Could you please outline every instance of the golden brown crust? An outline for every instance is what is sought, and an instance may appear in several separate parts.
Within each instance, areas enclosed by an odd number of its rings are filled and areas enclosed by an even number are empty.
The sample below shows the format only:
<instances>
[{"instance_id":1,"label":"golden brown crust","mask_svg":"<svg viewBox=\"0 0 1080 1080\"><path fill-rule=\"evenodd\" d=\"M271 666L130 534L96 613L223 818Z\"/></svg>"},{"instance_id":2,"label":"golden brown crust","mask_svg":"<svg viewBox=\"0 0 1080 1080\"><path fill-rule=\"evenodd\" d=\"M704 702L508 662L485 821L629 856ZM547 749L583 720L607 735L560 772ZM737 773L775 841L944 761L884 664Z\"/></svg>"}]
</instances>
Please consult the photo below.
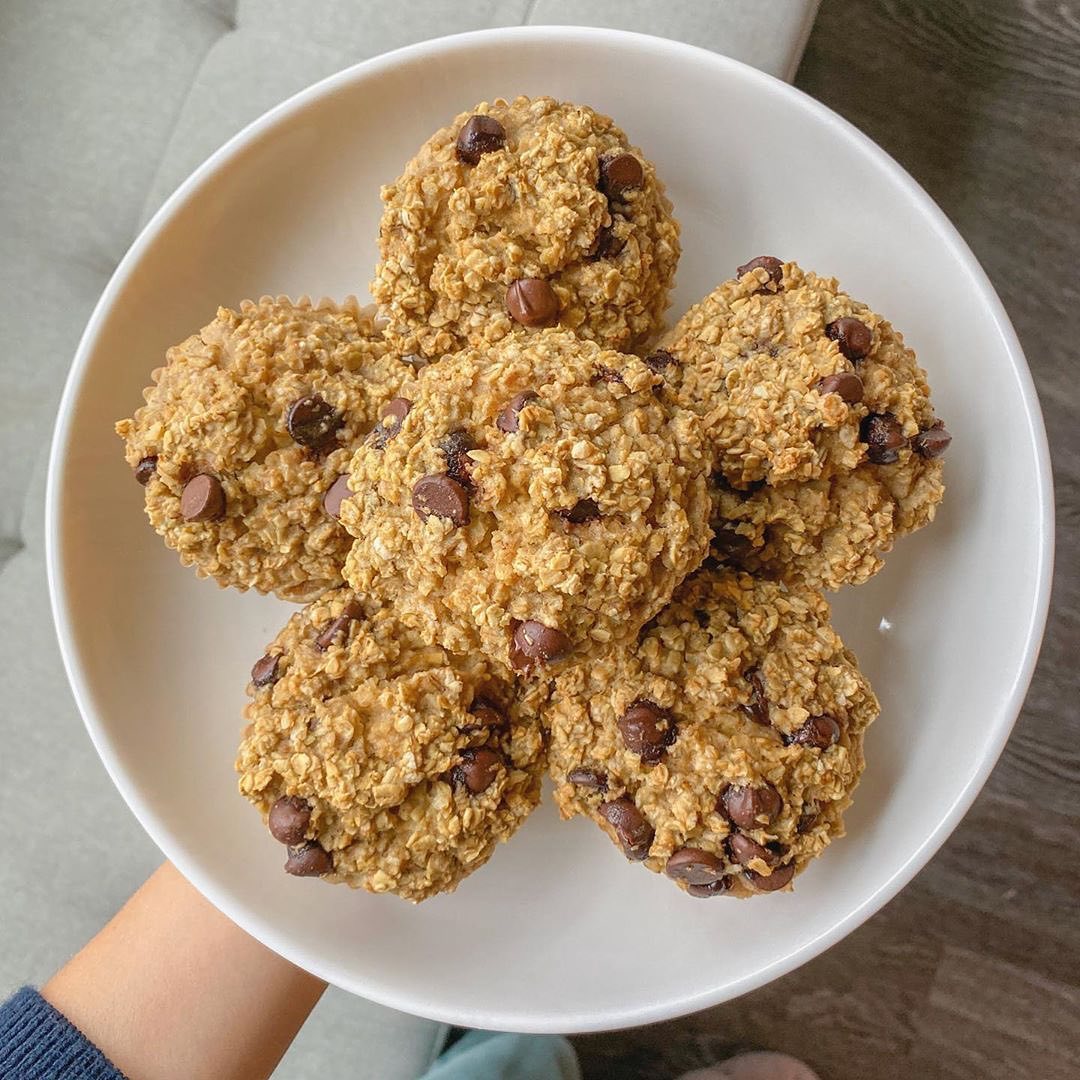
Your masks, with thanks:
<instances>
[{"instance_id":1,"label":"golden brown crust","mask_svg":"<svg viewBox=\"0 0 1080 1080\"><path fill-rule=\"evenodd\" d=\"M294 615L266 652L277 659L272 683L248 686L247 726L237 759L241 792L267 817L278 798L291 795L305 801L312 811L305 835L331 854L334 869L324 879L416 900L450 890L491 856L497 842L507 840L537 804L545 761L538 715L547 688L514 683L500 667L481 655L454 656L426 642L387 609L373 611L346 588L331 591ZM501 761L488 788L476 794L452 779L465 750L492 749ZM324 649L317 638L343 616L345 620ZM479 708L486 702L497 706L498 717Z\"/></svg>"},{"instance_id":2,"label":"golden brown crust","mask_svg":"<svg viewBox=\"0 0 1080 1080\"><path fill-rule=\"evenodd\" d=\"M740 831L779 860L776 870L793 864L799 872L843 830L842 816L863 769L862 734L878 711L877 699L830 624L828 607L820 593L798 585L789 587L739 574L702 571L690 578L633 647L609 651L559 675L545 718L551 729L550 762L556 801L565 817L586 813L618 843L618 837L600 807L627 795L654 832L644 862L652 871L664 872L669 857L684 847L699 848L721 860L731 894L743 896L759 891L741 872L746 867L768 877L773 869L755 858L740 866L733 857L727 838ZM629 744L620 722L632 705L650 701L670 718L671 732L652 764ZM756 789L771 784L783 804L771 819L738 829L717 805L728 786ZM829 715L839 723L838 741L824 749L794 740L809 718ZM604 789L571 780L578 769L602 777Z\"/></svg>"},{"instance_id":3,"label":"golden brown crust","mask_svg":"<svg viewBox=\"0 0 1080 1080\"><path fill-rule=\"evenodd\" d=\"M369 316L355 306L264 298L256 303L245 301L237 312L222 307L207 327L168 351L165 366L153 372L153 384L143 393L147 403L115 427L125 442L125 457L133 470L146 457L157 459L145 491L146 513L155 529L201 577L215 577L220 584L278 594L288 600L308 600L341 581L341 570L350 542L347 532L322 507L324 493L347 468L354 448L412 372L388 347ZM316 393L341 414L342 424L325 450L315 451L297 444L286 429L286 416L294 400ZM185 484L198 473L215 476L224 493L225 514L217 520L185 520L180 507Z\"/></svg>"},{"instance_id":4,"label":"golden brown crust","mask_svg":"<svg viewBox=\"0 0 1080 1080\"><path fill-rule=\"evenodd\" d=\"M390 322L389 335L401 352L437 357L469 344L480 345L498 340L515 327L506 310L506 290L513 281L533 277L547 280L559 300L559 323L578 335L624 351L638 351L660 331L679 255L678 228L653 166L610 119L586 107L545 98L494 99L458 116L426 142L398 180L382 189L384 211L380 231L380 261L370 290ZM460 129L474 113L499 120L507 136L503 150L483 154L475 164L461 163L454 148ZM610 200L597 188L601 155L626 150L635 154L645 173L640 187ZM602 229L610 229L609 254L594 257Z\"/></svg>"}]
</instances>

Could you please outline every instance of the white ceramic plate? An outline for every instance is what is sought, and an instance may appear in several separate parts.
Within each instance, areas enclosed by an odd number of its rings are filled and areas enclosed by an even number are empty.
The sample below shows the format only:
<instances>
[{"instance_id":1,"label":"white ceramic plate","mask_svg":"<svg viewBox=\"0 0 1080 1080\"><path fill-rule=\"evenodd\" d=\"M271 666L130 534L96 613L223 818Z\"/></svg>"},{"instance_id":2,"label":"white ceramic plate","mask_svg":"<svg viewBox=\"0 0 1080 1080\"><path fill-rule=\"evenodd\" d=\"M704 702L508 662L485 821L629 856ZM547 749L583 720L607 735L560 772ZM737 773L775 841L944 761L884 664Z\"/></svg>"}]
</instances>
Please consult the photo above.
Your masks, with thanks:
<instances>
[{"instance_id":1,"label":"white ceramic plate","mask_svg":"<svg viewBox=\"0 0 1080 1080\"><path fill-rule=\"evenodd\" d=\"M840 939L892 897L934 853L969 806L1003 747L1028 685L1045 619L1052 554L1051 480L1043 425L1027 367L1005 312L970 251L925 193L884 153L838 117L790 87L729 59L666 40L588 29L536 28L470 34L411 47L357 66L304 91L251 125L202 166L158 213L123 260L87 326L60 408L48 492L49 571L56 623L73 690L102 759L133 811L167 856L227 915L284 956L341 987L402 1010L474 1027L539 1031L602 1029L661 1020L723 1001L785 973ZM210 320L217 305L264 293L363 294L375 259L380 183L390 181L429 133L478 100L521 93L558 95L610 113L657 164L684 228L675 312L683 309L753 255L772 253L828 273L900 327L930 373L936 406L956 437L947 460L948 496L934 526L903 542L874 582L836 597L836 619L879 693L884 711L867 738L868 770L848 820L849 834L798 880L794 894L699 903L623 857L589 822L562 824L548 801L490 864L453 893L418 906L284 876L281 850L236 790L232 767L247 671L290 611L278 600L221 591L181 567L150 530L111 423L130 413L165 348Z\"/></svg>"}]
</instances>

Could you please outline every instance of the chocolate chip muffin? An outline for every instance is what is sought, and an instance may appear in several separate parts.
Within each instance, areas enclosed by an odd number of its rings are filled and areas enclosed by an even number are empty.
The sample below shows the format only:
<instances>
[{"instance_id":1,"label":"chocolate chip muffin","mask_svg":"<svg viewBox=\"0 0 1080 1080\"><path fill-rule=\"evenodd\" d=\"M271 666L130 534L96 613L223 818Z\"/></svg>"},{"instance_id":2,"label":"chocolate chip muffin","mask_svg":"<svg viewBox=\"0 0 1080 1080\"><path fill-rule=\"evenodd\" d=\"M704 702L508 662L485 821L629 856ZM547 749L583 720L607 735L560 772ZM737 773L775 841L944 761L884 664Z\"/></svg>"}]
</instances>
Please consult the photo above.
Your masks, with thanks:
<instances>
[{"instance_id":1,"label":"chocolate chip muffin","mask_svg":"<svg viewBox=\"0 0 1080 1080\"><path fill-rule=\"evenodd\" d=\"M837 282L763 256L740 268L738 276L720 285L681 319L649 361L702 417L717 458L714 479L718 557L743 568L830 589L865 580L877 572L896 539L929 523L944 492L940 459L951 439L933 410L925 374L892 324L840 291Z\"/></svg>"},{"instance_id":2,"label":"chocolate chip muffin","mask_svg":"<svg viewBox=\"0 0 1080 1080\"><path fill-rule=\"evenodd\" d=\"M518 687L499 666L480 654L454 656L418 636L388 609L373 610L348 589L336 589L296 613L252 669L245 730L237 761L241 792L261 811L272 837L287 847L285 872L419 900L451 890L489 859L497 843L508 839L538 803L545 758L538 714L545 691L536 685Z\"/></svg>"},{"instance_id":3,"label":"chocolate chip muffin","mask_svg":"<svg viewBox=\"0 0 1080 1080\"><path fill-rule=\"evenodd\" d=\"M795 874L843 832L842 816L863 769L862 736L879 707L854 658L830 626L828 606L819 592L731 573L701 572L685 582L672 601L629 648L610 650L557 676L546 719L550 726L550 767L562 816L590 815L630 859L665 874L693 896L749 895L789 888Z\"/></svg>"},{"instance_id":4,"label":"chocolate chip muffin","mask_svg":"<svg viewBox=\"0 0 1080 1080\"><path fill-rule=\"evenodd\" d=\"M667 602L678 583L703 560L708 544L709 495L700 420L656 392L660 379L639 359L600 348L565 331L549 330L527 336L513 335L483 349L468 349L423 370L410 400L379 426L354 457L348 486L356 494L343 505L342 522L357 539L346 563L345 578L355 590L390 605L448 648L463 652L477 648L529 675L592 649L631 636Z\"/></svg>"},{"instance_id":5,"label":"chocolate chip muffin","mask_svg":"<svg viewBox=\"0 0 1080 1080\"><path fill-rule=\"evenodd\" d=\"M341 570L351 539L338 522L341 501L348 494L344 478L352 452L413 372L391 351L370 317L355 306L265 298L241 304L239 312L221 307L212 323L169 351L144 395L146 404L116 426L136 480L145 487L146 513L155 529L201 577L214 577L221 585L272 592L287 600L305 601L342 582Z\"/></svg>"},{"instance_id":6,"label":"chocolate chip muffin","mask_svg":"<svg viewBox=\"0 0 1080 1080\"><path fill-rule=\"evenodd\" d=\"M625 351L637 351L660 331L679 255L678 227L653 166L610 119L585 107L544 98L482 103L430 137L397 181L382 189L381 257L371 289L389 323L389 336L402 353L434 358L468 345L490 344L515 329L560 325L605 346Z\"/></svg>"}]
</instances>

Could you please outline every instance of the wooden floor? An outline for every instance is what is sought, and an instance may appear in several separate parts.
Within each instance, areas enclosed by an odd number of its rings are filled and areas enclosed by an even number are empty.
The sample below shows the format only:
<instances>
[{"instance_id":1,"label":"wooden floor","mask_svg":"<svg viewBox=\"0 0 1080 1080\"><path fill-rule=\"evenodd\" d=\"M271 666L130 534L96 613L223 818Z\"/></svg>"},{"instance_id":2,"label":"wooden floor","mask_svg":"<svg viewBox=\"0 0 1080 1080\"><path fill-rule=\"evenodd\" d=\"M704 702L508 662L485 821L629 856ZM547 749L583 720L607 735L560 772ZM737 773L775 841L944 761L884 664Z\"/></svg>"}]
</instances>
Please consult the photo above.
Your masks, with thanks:
<instances>
[{"instance_id":1,"label":"wooden floor","mask_svg":"<svg viewBox=\"0 0 1080 1080\"><path fill-rule=\"evenodd\" d=\"M897 899L844 942L794 973L751 995L689 1018L645 1029L575 1039L587 1078L663 1079L719 1059L736 1047L761 1046L800 1054L828 1080L1075 1080L1080 1071L1080 494L1080 0L825 0L796 83L876 139L928 189L968 240L1001 294L1021 337L1040 393L1054 457L1058 520L1055 592L1042 657L1021 719L999 765L967 818L936 858Z\"/></svg>"}]
</instances>

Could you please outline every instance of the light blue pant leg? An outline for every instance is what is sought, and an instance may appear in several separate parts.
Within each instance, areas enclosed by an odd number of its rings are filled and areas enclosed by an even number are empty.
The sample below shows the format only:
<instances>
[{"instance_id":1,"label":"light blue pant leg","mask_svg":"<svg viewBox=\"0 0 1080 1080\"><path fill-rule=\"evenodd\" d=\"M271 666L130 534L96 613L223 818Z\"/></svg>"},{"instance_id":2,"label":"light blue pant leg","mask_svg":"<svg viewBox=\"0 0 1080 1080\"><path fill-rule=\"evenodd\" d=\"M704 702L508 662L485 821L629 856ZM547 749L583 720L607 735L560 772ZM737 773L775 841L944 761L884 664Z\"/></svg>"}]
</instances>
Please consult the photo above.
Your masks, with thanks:
<instances>
[{"instance_id":1,"label":"light blue pant leg","mask_svg":"<svg viewBox=\"0 0 1080 1080\"><path fill-rule=\"evenodd\" d=\"M568 1040L560 1036L537 1036L472 1030L439 1058L420 1080L582 1080L576 1054Z\"/></svg>"}]
</instances>

